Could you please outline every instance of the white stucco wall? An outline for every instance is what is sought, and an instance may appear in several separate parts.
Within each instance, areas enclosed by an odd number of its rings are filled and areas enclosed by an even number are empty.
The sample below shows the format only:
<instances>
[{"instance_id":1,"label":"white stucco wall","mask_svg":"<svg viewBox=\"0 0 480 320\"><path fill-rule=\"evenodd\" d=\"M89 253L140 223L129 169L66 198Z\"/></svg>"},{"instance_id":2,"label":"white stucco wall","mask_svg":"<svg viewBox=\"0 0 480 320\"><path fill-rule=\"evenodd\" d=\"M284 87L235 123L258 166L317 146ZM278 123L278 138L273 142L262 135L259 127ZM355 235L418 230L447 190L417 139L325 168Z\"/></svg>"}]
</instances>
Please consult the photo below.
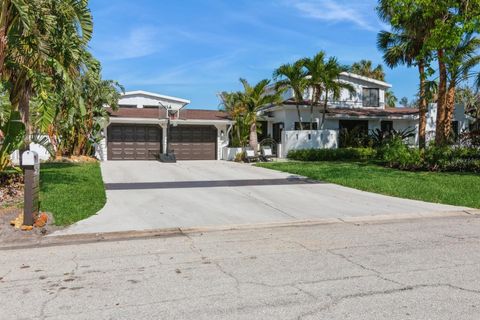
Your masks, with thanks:
<instances>
[{"instance_id":1,"label":"white stucco wall","mask_svg":"<svg viewBox=\"0 0 480 320\"><path fill-rule=\"evenodd\" d=\"M107 159L107 140L108 139L104 138L95 146L95 156L98 160L102 161L106 161Z\"/></svg>"},{"instance_id":2,"label":"white stucco wall","mask_svg":"<svg viewBox=\"0 0 480 320\"><path fill-rule=\"evenodd\" d=\"M437 111L437 104L430 104L428 109L427 116L427 122L426 131L427 141L431 141L435 138L435 134ZM459 125L459 133L469 130L470 121L465 114L465 110L464 105L460 104L456 104L453 116L453 121L458 121Z\"/></svg>"},{"instance_id":3,"label":"white stucco wall","mask_svg":"<svg viewBox=\"0 0 480 320\"><path fill-rule=\"evenodd\" d=\"M342 89L339 99L335 100L330 95L328 105L330 107L359 108L363 107L363 88L374 88L379 89L379 108L385 108L385 92L390 86L389 84L373 80L372 82L363 77L357 78L358 77L353 77L346 73L343 73L340 77L340 82L348 83L353 86L354 92L350 93L350 91L346 89ZM283 99L285 101L294 97L293 90L289 89L283 93ZM304 93L304 99L309 100L311 96L311 88ZM321 100L323 101L325 95L322 95Z\"/></svg>"},{"instance_id":4,"label":"white stucco wall","mask_svg":"<svg viewBox=\"0 0 480 320\"><path fill-rule=\"evenodd\" d=\"M50 159L51 157L50 153L47 150L47 149L40 145L35 143L31 143L30 145L30 149L31 151L35 151L39 155L39 159L42 161L46 161ZM16 150L11 156L11 161L17 166L20 162L20 154L18 150Z\"/></svg>"},{"instance_id":5,"label":"white stucco wall","mask_svg":"<svg viewBox=\"0 0 480 320\"><path fill-rule=\"evenodd\" d=\"M139 108L154 107L161 108L160 103L167 107L171 107L172 109L177 110L183 107L191 101L188 100L145 92L139 91L126 92L120 99L118 104L122 107L134 107Z\"/></svg>"},{"instance_id":6,"label":"white stucco wall","mask_svg":"<svg viewBox=\"0 0 480 320\"><path fill-rule=\"evenodd\" d=\"M281 155L284 159L290 150L311 149L330 149L338 147L338 130L311 130L313 131L305 130L301 131L297 130L285 131L284 130L282 138Z\"/></svg>"}]
</instances>

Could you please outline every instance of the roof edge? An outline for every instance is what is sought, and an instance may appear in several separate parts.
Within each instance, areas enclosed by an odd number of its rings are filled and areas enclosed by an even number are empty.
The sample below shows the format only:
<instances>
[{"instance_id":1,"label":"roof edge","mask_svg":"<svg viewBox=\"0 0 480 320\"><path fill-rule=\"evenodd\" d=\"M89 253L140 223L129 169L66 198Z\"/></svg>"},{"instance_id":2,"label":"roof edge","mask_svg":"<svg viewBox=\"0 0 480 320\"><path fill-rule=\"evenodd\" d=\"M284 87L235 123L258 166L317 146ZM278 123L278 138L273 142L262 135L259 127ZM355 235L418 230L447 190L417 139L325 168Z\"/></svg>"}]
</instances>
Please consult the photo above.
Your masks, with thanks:
<instances>
[{"instance_id":1,"label":"roof edge","mask_svg":"<svg viewBox=\"0 0 480 320\"><path fill-rule=\"evenodd\" d=\"M122 93L122 97L139 94L158 98L180 102L185 104L189 104L192 102L189 100L171 96L163 95L151 92L140 90L136 90L134 91L128 91L123 94Z\"/></svg>"}]
</instances>

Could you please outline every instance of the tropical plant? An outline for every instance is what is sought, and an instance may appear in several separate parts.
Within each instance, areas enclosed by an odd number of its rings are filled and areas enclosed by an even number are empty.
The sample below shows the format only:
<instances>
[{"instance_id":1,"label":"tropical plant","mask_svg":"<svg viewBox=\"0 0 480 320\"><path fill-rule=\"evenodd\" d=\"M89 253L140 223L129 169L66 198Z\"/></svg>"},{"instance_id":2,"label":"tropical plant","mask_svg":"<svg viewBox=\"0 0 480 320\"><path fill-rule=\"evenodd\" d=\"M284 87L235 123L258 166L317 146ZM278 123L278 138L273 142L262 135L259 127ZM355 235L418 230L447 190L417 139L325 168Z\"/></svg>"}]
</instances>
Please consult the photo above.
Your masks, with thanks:
<instances>
[{"instance_id":1,"label":"tropical plant","mask_svg":"<svg viewBox=\"0 0 480 320\"><path fill-rule=\"evenodd\" d=\"M244 79L239 79L243 86L243 92L240 93L240 102L245 109L245 120L249 127L249 144L256 154L258 150L257 123L257 115L261 108L269 106L274 104L278 104L282 102L283 89L273 90L269 86L271 80L265 79L260 81L256 84L252 86Z\"/></svg>"},{"instance_id":2,"label":"tropical plant","mask_svg":"<svg viewBox=\"0 0 480 320\"><path fill-rule=\"evenodd\" d=\"M300 105L305 103L304 94L308 87L309 83L307 77L307 73L304 68L302 59L292 64L285 64L276 69L273 74L273 78L277 81L276 86L276 90L284 90L288 89L292 90L296 108L300 130L304 130L303 129L302 119L300 109Z\"/></svg>"},{"instance_id":3,"label":"tropical plant","mask_svg":"<svg viewBox=\"0 0 480 320\"><path fill-rule=\"evenodd\" d=\"M358 62L353 63L351 67L350 67L348 71L355 74L363 76L382 81L385 81L385 73L381 64L376 65L378 66L373 67L373 64L371 60L367 60L363 59Z\"/></svg>"},{"instance_id":4,"label":"tropical plant","mask_svg":"<svg viewBox=\"0 0 480 320\"><path fill-rule=\"evenodd\" d=\"M458 46L451 50L448 50L446 54L446 62L449 79L449 84L447 89L445 122L451 123L453 119L453 115L455 107L455 99L457 87L462 82L467 80L472 75L471 70L477 66L480 62L480 55L478 55L478 50L480 47L480 39L475 37L471 33L467 33ZM450 136L451 125L445 127L445 135Z\"/></svg>"},{"instance_id":5,"label":"tropical plant","mask_svg":"<svg viewBox=\"0 0 480 320\"><path fill-rule=\"evenodd\" d=\"M326 115L328 104L329 99L335 100L339 99L343 90L347 90L351 93L355 93L355 88L351 84L341 81L340 78L341 73L348 70L348 67L343 66L339 64L338 60L334 57L330 57L325 64L324 69L321 75L320 80L322 84L324 89L323 96L323 103L322 118L320 128L323 129L324 127Z\"/></svg>"},{"instance_id":6,"label":"tropical plant","mask_svg":"<svg viewBox=\"0 0 480 320\"><path fill-rule=\"evenodd\" d=\"M391 108L395 108L398 100L393 91L389 89L385 91L385 96L386 106Z\"/></svg>"},{"instance_id":7,"label":"tropical plant","mask_svg":"<svg viewBox=\"0 0 480 320\"><path fill-rule=\"evenodd\" d=\"M407 128L402 130L397 130L383 131L377 128L373 130L369 135L374 147L381 147L393 139L399 139L405 142L410 138L415 137L415 129L411 128Z\"/></svg>"},{"instance_id":8,"label":"tropical plant","mask_svg":"<svg viewBox=\"0 0 480 320\"><path fill-rule=\"evenodd\" d=\"M311 89L310 100L310 130L313 130L313 120L314 106L318 105L325 87L322 81L322 78L325 71L325 52L321 51L312 58L303 58L300 62L306 70L307 74L307 86ZM302 122L299 120L300 124Z\"/></svg>"},{"instance_id":9,"label":"tropical plant","mask_svg":"<svg viewBox=\"0 0 480 320\"><path fill-rule=\"evenodd\" d=\"M423 50L423 44L429 33L430 20L426 19L421 23L413 20L421 16L421 12L415 12L415 14L411 19L394 26L392 32L386 31L381 31L378 36L377 43L378 48L384 53L383 58L388 67L394 68L400 65L405 65L408 67L417 66L419 74L419 104L419 146L422 150L426 145L426 129L428 105L427 94L426 90L427 74L426 68L431 58L431 53ZM383 20L390 23L395 18L389 0L379 1L378 13ZM402 99L400 104L407 105L408 103Z\"/></svg>"},{"instance_id":10,"label":"tropical plant","mask_svg":"<svg viewBox=\"0 0 480 320\"><path fill-rule=\"evenodd\" d=\"M242 102L242 92L222 92L219 96L221 103L221 109L229 114L229 115L235 122L232 134L230 141L231 146L236 147L240 147L244 148L248 142L250 130L249 126L247 122L247 115L246 108Z\"/></svg>"},{"instance_id":11,"label":"tropical plant","mask_svg":"<svg viewBox=\"0 0 480 320\"><path fill-rule=\"evenodd\" d=\"M438 82L437 115L435 141L437 145L441 145L447 142L451 124L449 120L449 104L447 100L449 96L449 75L452 64L451 56L465 39L466 35L480 32L480 2L476 1L430 0L419 1L415 0L379 0L379 15L390 23L395 31L402 31L409 39L422 39L418 42L419 54L414 57L426 58L428 54L434 56L438 64ZM419 29L426 32L416 33ZM416 37L423 33L423 38Z\"/></svg>"}]
</instances>

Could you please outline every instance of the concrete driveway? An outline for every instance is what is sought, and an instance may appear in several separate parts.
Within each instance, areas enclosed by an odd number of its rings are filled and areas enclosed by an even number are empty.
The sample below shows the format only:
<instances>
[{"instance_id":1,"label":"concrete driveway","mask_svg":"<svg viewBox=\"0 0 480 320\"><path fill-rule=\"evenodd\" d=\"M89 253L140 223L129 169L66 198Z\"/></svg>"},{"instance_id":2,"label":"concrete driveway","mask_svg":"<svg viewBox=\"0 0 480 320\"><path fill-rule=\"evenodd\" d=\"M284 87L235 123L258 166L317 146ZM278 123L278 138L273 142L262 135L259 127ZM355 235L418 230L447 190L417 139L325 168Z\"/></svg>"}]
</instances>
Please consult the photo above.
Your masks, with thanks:
<instances>
[{"instance_id":1,"label":"concrete driveway","mask_svg":"<svg viewBox=\"0 0 480 320\"><path fill-rule=\"evenodd\" d=\"M177 227L199 227L242 224L269 223L328 218L340 218L344 217L452 211L466 209L457 207L396 198L361 191L332 184L307 180L296 176L243 164L220 161L197 161L168 164L151 161L118 161L101 163L102 172L107 191L107 204L98 214L75 224L57 234L68 234L142 230Z\"/></svg>"}]
</instances>

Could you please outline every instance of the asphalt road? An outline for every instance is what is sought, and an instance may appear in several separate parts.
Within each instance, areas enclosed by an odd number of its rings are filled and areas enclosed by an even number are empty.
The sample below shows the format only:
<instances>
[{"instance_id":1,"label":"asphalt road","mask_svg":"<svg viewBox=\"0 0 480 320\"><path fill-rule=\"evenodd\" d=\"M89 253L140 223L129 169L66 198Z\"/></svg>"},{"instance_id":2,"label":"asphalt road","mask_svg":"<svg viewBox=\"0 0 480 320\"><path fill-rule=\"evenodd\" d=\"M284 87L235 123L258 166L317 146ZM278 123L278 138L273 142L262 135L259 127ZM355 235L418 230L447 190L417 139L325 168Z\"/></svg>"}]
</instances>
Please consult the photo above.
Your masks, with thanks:
<instances>
[{"instance_id":1,"label":"asphalt road","mask_svg":"<svg viewBox=\"0 0 480 320\"><path fill-rule=\"evenodd\" d=\"M297 319L480 319L480 216L470 216L359 224L351 223L205 233L161 238L45 247L16 250L0 250L0 318L5 320L24 319Z\"/></svg>"},{"instance_id":2,"label":"asphalt road","mask_svg":"<svg viewBox=\"0 0 480 320\"><path fill-rule=\"evenodd\" d=\"M183 161L173 164L162 163L155 161L108 161L101 164L103 177L107 191L107 204L98 214L79 222L55 234L77 234L139 230L179 227L200 227L239 224L248 224L286 222L301 220L415 213L423 213L460 210L464 208L391 197L357 190L319 181L309 181L290 174L226 161Z\"/></svg>"}]
</instances>

